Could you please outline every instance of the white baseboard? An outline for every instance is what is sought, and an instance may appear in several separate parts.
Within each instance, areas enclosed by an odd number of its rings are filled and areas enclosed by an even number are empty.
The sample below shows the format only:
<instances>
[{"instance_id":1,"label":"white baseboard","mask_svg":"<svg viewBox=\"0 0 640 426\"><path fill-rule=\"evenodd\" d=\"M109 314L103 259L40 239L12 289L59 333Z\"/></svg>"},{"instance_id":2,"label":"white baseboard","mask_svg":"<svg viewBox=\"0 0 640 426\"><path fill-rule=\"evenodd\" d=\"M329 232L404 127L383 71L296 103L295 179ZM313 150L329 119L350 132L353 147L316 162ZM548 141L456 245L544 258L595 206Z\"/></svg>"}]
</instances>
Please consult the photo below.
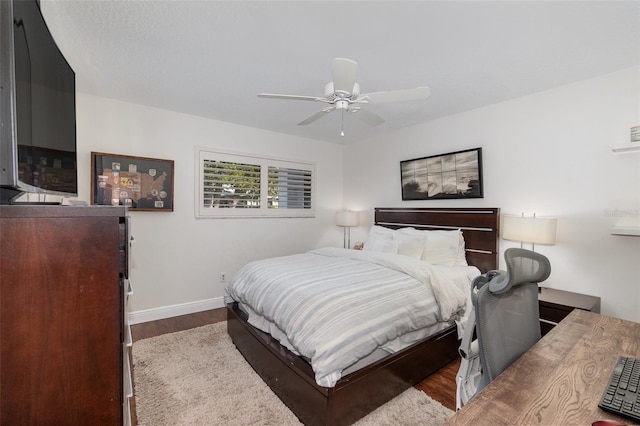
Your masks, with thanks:
<instances>
[{"instance_id":1,"label":"white baseboard","mask_svg":"<svg viewBox=\"0 0 640 426\"><path fill-rule=\"evenodd\" d=\"M225 307L223 297L219 297L198 301L144 310L129 312L129 324L137 324L147 322L183 315L199 312L207 310L216 309Z\"/></svg>"}]
</instances>

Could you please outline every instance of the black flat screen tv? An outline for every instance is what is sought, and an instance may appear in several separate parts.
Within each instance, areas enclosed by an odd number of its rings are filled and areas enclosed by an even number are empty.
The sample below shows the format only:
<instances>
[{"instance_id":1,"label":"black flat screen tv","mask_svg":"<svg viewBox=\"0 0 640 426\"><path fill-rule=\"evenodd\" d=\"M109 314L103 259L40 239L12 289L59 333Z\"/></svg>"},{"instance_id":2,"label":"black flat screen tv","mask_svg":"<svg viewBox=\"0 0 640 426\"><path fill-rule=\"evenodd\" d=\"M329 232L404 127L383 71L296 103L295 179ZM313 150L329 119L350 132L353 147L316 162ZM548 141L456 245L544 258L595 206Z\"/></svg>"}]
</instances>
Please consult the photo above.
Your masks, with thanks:
<instances>
[{"instance_id":1,"label":"black flat screen tv","mask_svg":"<svg viewBox=\"0 0 640 426\"><path fill-rule=\"evenodd\" d=\"M75 74L56 44L41 13L39 3L35 0L0 0L0 185L0 204L12 204L24 193L36 193L45 195L37 198L46 201L48 195L77 195L76 123Z\"/></svg>"}]
</instances>

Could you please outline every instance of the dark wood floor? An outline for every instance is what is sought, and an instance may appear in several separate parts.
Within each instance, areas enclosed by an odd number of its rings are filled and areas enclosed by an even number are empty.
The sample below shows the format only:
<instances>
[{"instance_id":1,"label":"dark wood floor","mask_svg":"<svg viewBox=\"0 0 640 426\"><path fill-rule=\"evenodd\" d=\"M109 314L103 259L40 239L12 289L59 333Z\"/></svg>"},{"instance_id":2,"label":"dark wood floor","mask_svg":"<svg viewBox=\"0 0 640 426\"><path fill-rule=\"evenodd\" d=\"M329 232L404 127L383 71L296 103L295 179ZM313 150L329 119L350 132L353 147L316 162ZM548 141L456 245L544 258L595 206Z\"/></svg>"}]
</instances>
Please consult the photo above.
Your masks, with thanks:
<instances>
[{"instance_id":1,"label":"dark wood floor","mask_svg":"<svg viewBox=\"0 0 640 426\"><path fill-rule=\"evenodd\" d=\"M226 320L227 316L226 308L212 310L134 325L131 328L133 340L135 342L142 339L153 337L163 334L180 331ZM455 379L460 363L458 359L443 368L420 383L415 387L450 409L455 410L455 400L456 386ZM132 409L132 413L135 417L135 405ZM132 375L135 383L135 369ZM135 418L133 424L136 425Z\"/></svg>"},{"instance_id":2,"label":"dark wood floor","mask_svg":"<svg viewBox=\"0 0 640 426\"><path fill-rule=\"evenodd\" d=\"M460 361L458 358L415 386L417 389L423 391L433 399L438 401L444 406L455 411L456 385L456 376L460 366Z\"/></svg>"},{"instance_id":3,"label":"dark wood floor","mask_svg":"<svg viewBox=\"0 0 640 426\"><path fill-rule=\"evenodd\" d=\"M134 342L140 340L160 335L189 329L199 327L205 325L227 320L227 308L222 308L192 314L163 319L155 321L132 325L131 328L132 337Z\"/></svg>"}]
</instances>

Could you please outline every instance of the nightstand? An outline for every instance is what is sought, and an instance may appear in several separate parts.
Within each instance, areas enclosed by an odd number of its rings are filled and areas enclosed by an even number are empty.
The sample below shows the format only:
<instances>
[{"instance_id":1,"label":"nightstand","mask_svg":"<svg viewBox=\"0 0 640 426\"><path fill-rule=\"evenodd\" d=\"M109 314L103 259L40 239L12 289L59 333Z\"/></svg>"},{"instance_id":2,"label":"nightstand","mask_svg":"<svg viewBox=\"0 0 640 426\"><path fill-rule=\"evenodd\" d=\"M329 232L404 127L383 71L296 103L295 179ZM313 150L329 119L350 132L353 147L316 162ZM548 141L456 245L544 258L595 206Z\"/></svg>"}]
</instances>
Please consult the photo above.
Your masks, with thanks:
<instances>
[{"instance_id":1,"label":"nightstand","mask_svg":"<svg viewBox=\"0 0 640 426\"><path fill-rule=\"evenodd\" d=\"M545 287L541 287L538 294L541 332L542 336L547 333L574 309L580 309L596 313L600 313L600 297L596 297L582 294L569 292Z\"/></svg>"}]
</instances>

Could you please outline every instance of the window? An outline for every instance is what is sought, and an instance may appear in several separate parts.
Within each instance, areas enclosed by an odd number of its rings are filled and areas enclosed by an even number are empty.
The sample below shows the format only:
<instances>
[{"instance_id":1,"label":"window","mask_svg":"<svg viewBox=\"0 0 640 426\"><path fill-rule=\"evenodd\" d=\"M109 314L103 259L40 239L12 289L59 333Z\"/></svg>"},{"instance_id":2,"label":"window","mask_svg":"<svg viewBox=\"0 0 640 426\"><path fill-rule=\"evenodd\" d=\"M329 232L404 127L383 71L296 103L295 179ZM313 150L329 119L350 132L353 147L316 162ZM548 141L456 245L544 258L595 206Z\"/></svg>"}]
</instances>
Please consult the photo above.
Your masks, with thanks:
<instances>
[{"instance_id":1,"label":"window","mask_svg":"<svg viewBox=\"0 0 640 426\"><path fill-rule=\"evenodd\" d=\"M200 147L196 152L197 167L199 171L196 178L198 191L196 217L314 217L313 186L314 164L255 156L212 151Z\"/></svg>"}]
</instances>

